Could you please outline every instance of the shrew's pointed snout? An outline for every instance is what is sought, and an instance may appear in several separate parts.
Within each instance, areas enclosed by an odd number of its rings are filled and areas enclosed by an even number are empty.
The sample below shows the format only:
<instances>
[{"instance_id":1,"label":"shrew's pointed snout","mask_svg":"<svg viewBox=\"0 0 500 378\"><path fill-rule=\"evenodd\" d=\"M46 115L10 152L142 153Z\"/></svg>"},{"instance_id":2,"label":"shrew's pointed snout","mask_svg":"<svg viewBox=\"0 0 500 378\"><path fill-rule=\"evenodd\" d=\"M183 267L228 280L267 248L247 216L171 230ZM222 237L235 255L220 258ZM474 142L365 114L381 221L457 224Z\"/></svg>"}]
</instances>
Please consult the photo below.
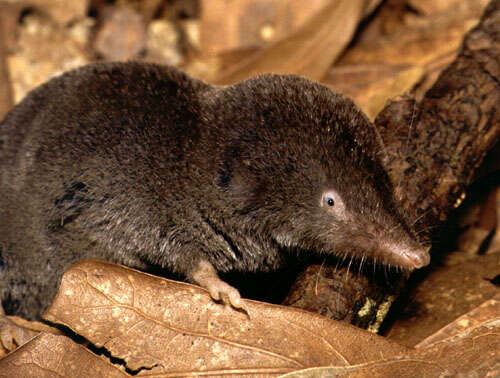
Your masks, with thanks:
<instances>
[{"instance_id":1,"label":"shrew's pointed snout","mask_svg":"<svg viewBox=\"0 0 500 378\"><path fill-rule=\"evenodd\" d=\"M430 263L430 259L429 248L423 248L419 249L412 250L414 249L404 250L404 249L400 251L401 255L402 266L407 267L411 269L418 269L428 265Z\"/></svg>"},{"instance_id":2,"label":"shrew's pointed snout","mask_svg":"<svg viewBox=\"0 0 500 378\"><path fill-rule=\"evenodd\" d=\"M389 235L378 236L373 227L366 227L367 233L362 234L359 238L354 238L357 245L366 251L371 251L375 260L393 266L395 266L410 270L422 268L426 266L430 263L430 255L429 253L430 247L425 247L409 237L409 235L402 234L398 235Z\"/></svg>"},{"instance_id":3,"label":"shrew's pointed snout","mask_svg":"<svg viewBox=\"0 0 500 378\"><path fill-rule=\"evenodd\" d=\"M379 253L381 254L382 260L387 264L410 270L422 268L430 263L430 247L425 247L416 242L409 240L400 240L389 242L380 241L379 248Z\"/></svg>"}]
</instances>

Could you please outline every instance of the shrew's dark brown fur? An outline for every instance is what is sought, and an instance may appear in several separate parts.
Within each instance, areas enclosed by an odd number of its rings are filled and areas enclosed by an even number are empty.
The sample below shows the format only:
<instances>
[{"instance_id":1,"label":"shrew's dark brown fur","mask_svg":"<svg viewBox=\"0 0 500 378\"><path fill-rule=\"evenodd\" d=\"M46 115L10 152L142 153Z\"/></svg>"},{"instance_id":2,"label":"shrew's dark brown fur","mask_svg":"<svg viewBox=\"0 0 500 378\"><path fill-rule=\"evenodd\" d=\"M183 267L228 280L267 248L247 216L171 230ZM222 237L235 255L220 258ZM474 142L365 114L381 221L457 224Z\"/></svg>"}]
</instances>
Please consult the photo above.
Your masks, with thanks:
<instances>
[{"instance_id":1,"label":"shrew's dark brown fur","mask_svg":"<svg viewBox=\"0 0 500 378\"><path fill-rule=\"evenodd\" d=\"M214 87L191 78L172 68L142 63L93 64L62 75L32 91L0 124L0 296L6 308L28 318L38 317L54 295L62 272L75 261L88 258L109 260L144 269L152 263L195 280L200 261L206 261L218 271L256 271L274 269L280 265L282 248L298 248L313 252L372 258L380 262L411 268L424 265L429 259L405 223L392 207L386 177L375 158L376 140L373 127L351 101L314 82L295 76L263 75L226 88ZM333 212L322 201L325 193L333 190L338 198Z\"/></svg>"}]
</instances>

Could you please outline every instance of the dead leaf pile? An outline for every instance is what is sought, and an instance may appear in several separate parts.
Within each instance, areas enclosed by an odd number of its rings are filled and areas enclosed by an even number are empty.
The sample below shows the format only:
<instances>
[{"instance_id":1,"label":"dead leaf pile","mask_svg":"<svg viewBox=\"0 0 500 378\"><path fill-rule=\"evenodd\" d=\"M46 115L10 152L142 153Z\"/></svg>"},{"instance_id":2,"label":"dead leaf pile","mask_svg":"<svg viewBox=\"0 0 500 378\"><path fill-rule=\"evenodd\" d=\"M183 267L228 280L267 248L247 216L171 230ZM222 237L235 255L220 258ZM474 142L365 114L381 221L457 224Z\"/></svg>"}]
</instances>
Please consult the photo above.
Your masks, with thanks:
<instances>
[{"instance_id":1,"label":"dead leaf pile","mask_svg":"<svg viewBox=\"0 0 500 378\"><path fill-rule=\"evenodd\" d=\"M99 356L66 337L42 333L0 361L0 376L41 376L45 375L88 376L88 366L93 366L97 376L117 376L131 374L154 376L217 375L262 376L277 376L287 373L298 376L335 373L340 376L371 376L375 373L386 376L436 376L446 374L500 372L500 296L495 297L430 337L413 350L373 334L302 310L248 301L249 316L224 305L215 303L204 290L194 286L164 279L105 262L85 261L76 264L65 273L58 295L44 316L46 320L67 327L90 342L96 351L105 353Z\"/></svg>"}]
</instances>

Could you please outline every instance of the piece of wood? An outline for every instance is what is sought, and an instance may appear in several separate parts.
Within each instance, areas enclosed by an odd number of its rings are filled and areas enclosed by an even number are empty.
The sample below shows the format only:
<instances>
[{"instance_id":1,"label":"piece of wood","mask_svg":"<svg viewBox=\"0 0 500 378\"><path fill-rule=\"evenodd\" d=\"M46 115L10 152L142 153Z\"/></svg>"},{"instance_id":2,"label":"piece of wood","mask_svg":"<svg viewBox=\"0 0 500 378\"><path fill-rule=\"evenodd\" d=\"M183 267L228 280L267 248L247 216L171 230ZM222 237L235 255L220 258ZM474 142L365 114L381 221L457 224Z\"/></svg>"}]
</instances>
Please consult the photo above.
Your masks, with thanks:
<instances>
[{"instance_id":1,"label":"piece of wood","mask_svg":"<svg viewBox=\"0 0 500 378\"><path fill-rule=\"evenodd\" d=\"M298 277L288 295L281 304L301 308L329 318L352 324L372 332L377 333L391 306L397 297L404 282L398 272L386 272L386 274L376 274L371 268L366 271L360 270L356 267L348 265L341 267L326 264L314 264L307 267Z\"/></svg>"},{"instance_id":2,"label":"piece of wood","mask_svg":"<svg viewBox=\"0 0 500 378\"><path fill-rule=\"evenodd\" d=\"M500 113L498 109L500 102L500 0L493 0L486 9L479 24L465 36L460 52L455 60L439 77L435 84L418 103L411 98L392 102L376 117L375 126L380 136L380 155L394 185L396 197L414 222L426 227L436 225L447 218L447 214L461 203L467 186L471 183L474 173L487 153L500 138Z\"/></svg>"},{"instance_id":3,"label":"piece of wood","mask_svg":"<svg viewBox=\"0 0 500 378\"><path fill-rule=\"evenodd\" d=\"M410 98L391 102L377 117L373 126L379 135L379 144L370 149L379 153L390 175L398 203L405 211L409 223L415 224L424 240L430 235L430 231L446 218L447 214L460 204L465 189L471 182L474 172L488 151L500 139L500 113L498 109L500 102L500 0L493 0L486 9L479 24L465 36L459 55L439 77L434 85L419 103ZM359 292L354 298L339 285L316 285L316 282L332 279L328 275L329 270L318 265L308 268L316 274L310 274L308 279L298 279L288 298L308 297L306 301L292 301L296 305L323 313L335 319L352 321L355 310L363 305L377 287L376 281L361 275L349 277L349 285L358 287ZM335 311L325 311L324 298L337 298L337 303L352 303L351 307L330 305ZM378 300L370 310L376 315L380 306L387 306L387 300ZM338 269L336 276L343 277L348 274L349 266ZM362 325L366 328L374 327L379 320L375 318ZM404 278L394 278L393 285L398 288L403 285ZM397 294L397 291L386 291L383 295L388 299ZM315 287L314 295L310 296L311 286Z\"/></svg>"}]
</instances>

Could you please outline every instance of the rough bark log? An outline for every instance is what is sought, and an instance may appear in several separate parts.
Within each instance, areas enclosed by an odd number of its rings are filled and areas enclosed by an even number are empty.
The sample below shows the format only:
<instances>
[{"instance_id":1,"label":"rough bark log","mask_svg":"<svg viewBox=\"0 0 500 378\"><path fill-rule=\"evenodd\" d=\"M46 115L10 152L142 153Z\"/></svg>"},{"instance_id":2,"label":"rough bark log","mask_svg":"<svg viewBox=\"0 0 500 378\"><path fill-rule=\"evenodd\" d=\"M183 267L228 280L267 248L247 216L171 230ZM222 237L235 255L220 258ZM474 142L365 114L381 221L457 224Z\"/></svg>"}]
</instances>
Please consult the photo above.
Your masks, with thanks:
<instances>
[{"instance_id":1,"label":"rough bark log","mask_svg":"<svg viewBox=\"0 0 500 378\"><path fill-rule=\"evenodd\" d=\"M478 25L466 35L458 57L442 74L420 103L410 99L392 102L376 117L375 124L380 133L382 145L381 156L395 187L395 193L402 206L416 219L420 218L419 223L428 227L446 219L448 213L462 201L465 189L471 182L474 172L479 166L489 149L493 147L500 137L500 113L497 108L500 103L500 1L494 0L487 7Z\"/></svg>"},{"instance_id":2,"label":"rough bark log","mask_svg":"<svg viewBox=\"0 0 500 378\"><path fill-rule=\"evenodd\" d=\"M389 103L375 120L375 126L380 138L380 156L393 184L396 198L418 230L425 233L446 219L448 213L463 200L466 188L471 182L473 175L488 151L500 139L500 113L498 109L500 102L500 0L492 0L486 9L478 25L465 36L459 55L449 67L443 71L437 81L420 102L410 99L403 99ZM377 332L382 317L387 313L387 308L404 285L405 278L392 277L392 287L377 279L373 273L352 275L345 281L349 267L339 268L334 272L319 265L311 265L297 280L285 303L320 313L334 319L347 321ZM369 311L360 318L358 310L369 304ZM345 290L347 286L355 288L355 293L351 290Z\"/></svg>"},{"instance_id":3,"label":"rough bark log","mask_svg":"<svg viewBox=\"0 0 500 378\"><path fill-rule=\"evenodd\" d=\"M376 274L372 271L359 272L358 269L340 268L333 265L323 264L314 264L309 266L298 277L283 304L304 309L337 320L352 324L364 329L374 332L378 331L392 304L401 290L404 283L398 272L389 272Z\"/></svg>"}]
</instances>

